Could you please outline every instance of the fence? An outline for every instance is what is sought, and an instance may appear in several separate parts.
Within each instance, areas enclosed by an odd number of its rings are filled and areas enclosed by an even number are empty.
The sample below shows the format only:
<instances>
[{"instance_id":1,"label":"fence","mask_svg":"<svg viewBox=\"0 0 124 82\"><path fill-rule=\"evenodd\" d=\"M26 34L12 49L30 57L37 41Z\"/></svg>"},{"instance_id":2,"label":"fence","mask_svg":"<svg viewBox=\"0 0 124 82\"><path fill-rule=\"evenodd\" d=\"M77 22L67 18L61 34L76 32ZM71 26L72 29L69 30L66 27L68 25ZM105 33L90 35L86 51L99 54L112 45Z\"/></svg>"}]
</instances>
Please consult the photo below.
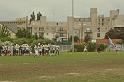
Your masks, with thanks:
<instances>
[{"instance_id":1,"label":"fence","mask_svg":"<svg viewBox=\"0 0 124 82\"><path fill-rule=\"evenodd\" d=\"M124 44L115 44L116 48L117 49L121 51L124 51ZM105 50L107 51L111 51L115 50L115 47L109 47Z\"/></svg>"},{"instance_id":2,"label":"fence","mask_svg":"<svg viewBox=\"0 0 124 82\"><path fill-rule=\"evenodd\" d=\"M60 45L60 51L63 52L71 51L72 50L72 46L70 45Z\"/></svg>"}]
</instances>

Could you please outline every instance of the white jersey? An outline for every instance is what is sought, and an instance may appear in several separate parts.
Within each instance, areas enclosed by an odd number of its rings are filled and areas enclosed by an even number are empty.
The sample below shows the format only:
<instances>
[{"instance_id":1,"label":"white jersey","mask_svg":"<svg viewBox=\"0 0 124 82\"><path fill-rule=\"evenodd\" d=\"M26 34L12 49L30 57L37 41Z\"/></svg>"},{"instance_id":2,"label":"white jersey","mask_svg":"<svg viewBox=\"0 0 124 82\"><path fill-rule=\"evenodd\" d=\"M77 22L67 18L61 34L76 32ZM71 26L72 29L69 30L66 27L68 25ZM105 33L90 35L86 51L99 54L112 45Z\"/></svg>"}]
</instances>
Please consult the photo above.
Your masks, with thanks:
<instances>
[{"instance_id":1,"label":"white jersey","mask_svg":"<svg viewBox=\"0 0 124 82\"><path fill-rule=\"evenodd\" d=\"M38 50L35 50L35 55L39 55L39 54Z\"/></svg>"},{"instance_id":2,"label":"white jersey","mask_svg":"<svg viewBox=\"0 0 124 82\"><path fill-rule=\"evenodd\" d=\"M85 45L84 50L85 53L87 51L87 47Z\"/></svg>"},{"instance_id":3,"label":"white jersey","mask_svg":"<svg viewBox=\"0 0 124 82\"><path fill-rule=\"evenodd\" d=\"M35 53L35 55L39 55L38 48L37 46L34 47Z\"/></svg>"}]
</instances>

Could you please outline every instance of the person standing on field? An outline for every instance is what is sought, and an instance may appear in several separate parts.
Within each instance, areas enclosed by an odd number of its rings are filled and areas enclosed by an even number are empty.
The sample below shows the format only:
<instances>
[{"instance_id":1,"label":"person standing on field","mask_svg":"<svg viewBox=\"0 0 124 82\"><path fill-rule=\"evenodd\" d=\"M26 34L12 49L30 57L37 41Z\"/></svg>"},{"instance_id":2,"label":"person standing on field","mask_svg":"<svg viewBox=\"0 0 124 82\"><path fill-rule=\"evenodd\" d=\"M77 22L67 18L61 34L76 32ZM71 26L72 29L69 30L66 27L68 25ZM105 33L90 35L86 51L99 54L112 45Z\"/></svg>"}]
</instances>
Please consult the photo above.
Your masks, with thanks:
<instances>
[{"instance_id":1,"label":"person standing on field","mask_svg":"<svg viewBox=\"0 0 124 82\"><path fill-rule=\"evenodd\" d=\"M84 48L84 52L87 52L87 46L85 44Z\"/></svg>"},{"instance_id":2,"label":"person standing on field","mask_svg":"<svg viewBox=\"0 0 124 82\"><path fill-rule=\"evenodd\" d=\"M88 56L87 51L87 47L88 46L84 45L84 50L82 51L86 52L86 53Z\"/></svg>"},{"instance_id":3,"label":"person standing on field","mask_svg":"<svg viewBox=\"0 0 124 82\"><path fill-rule=\"evenodd\" d=\"M35 52L35 56L34 57L39 55L38 48L35 44L34 50Z\"/></svg>"}]
</instances>

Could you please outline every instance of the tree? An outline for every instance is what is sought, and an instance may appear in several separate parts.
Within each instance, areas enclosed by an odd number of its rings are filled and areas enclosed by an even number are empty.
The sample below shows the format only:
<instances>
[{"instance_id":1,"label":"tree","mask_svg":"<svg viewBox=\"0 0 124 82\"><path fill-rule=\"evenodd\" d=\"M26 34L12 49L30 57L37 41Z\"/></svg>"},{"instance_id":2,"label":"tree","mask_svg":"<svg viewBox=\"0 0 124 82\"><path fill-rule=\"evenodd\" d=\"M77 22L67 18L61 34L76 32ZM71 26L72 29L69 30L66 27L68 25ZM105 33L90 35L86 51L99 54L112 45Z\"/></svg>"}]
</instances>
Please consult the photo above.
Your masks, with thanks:
<instances>
[{"instance_id":1,"label":"tree","mask_svg":"<svg viewBox=\"0 0 124 82\"><path fill-rule=\"evenodd\" d=\"M76 42L80 40L78 36L74 36L74 42ZM69 39L69 41L72 41L72 35Z\"/></svg>"},{"instance_id":2,"label":"tree","mask_svg":"<svg viewBox=\"0 0 124 82\"><path fill-rule=\"evenodd\" d=\"M26 29L19 29L16 34L17 37L20 38L31 38L32 36L32 34Z\"/></svg>"},{"instance_id":3,"label":"tree","mask_svg":"<svg viewBox=\"0 0 124 82\"><path fill-rule=\"evenodd\" d=\"M84 39L84 42L88 43L91 39L90 35L88 34L87 33Z\"/></svg>"},{"instance_id":4,"label":"tree","mask_svg":"<svg viewBox=\"0 0 124 82\"><path fill-rule=\"evenodd\" d=\"M107 47L107 45L101 44L100 44L96 46L98 47L96 48L99 48L99 51L104 51Z\"/></svg>"},{"instance_id":5,"label":"tree","mask_svg":"<svg viewBox=\"0 0 124 82\"><path fill-rule=\"evenodd\" d=\"M120 39L124 40L124 30L112 29L111 29L106 33L105 37L107 40L109 36L111 38L114 39Z\"/></svg>"},{"instance_id":6,"label":"tree","mask_svg":"<svg viewBox=\"0 0 124 82\"><path fill-rule=\"evenodd\" d=\"M78 36L75 36L74 39L75 43L76 42L80 40Z\"/></svg>"},{"instance_id":7,"label":"tree","mask_svg":"<svg viewBox=\"0 0 124 82\"><path fill-rule=\"evenodd\" d=\"M96 43L88 42L87 46L87 50L90 52L92 52L96 50Z\"/></svg>"},{"instance_id":8,"label":"tree","mask_svg":"<svg viewBox=\"0 0 124 82\"><path fill-rule=\"evenodd\" d=\"M28 40L25 38L15 38L13 41L14 44L19 44L20 45L24 44L28 44Z\"/></svg>"},{"instance_id":9,"label":"tree","mask_svg":"<svg viewBox=\"0 0 124 82\"><path fill-rule=\"evenodd\" d=\"M124 44L124 40L121 40L116 43L121 45Z\"/></svg>"},{"instance_id":10,"label":"tree","mask_svg":"<svg viewBox=\"0 0 124 82\"><path fill-rule=\"evenodd\" d=\"M0 37L8 37L10 34L7 27L3 25L2 25L0 29Z\"/></svg>"}]
</instances>

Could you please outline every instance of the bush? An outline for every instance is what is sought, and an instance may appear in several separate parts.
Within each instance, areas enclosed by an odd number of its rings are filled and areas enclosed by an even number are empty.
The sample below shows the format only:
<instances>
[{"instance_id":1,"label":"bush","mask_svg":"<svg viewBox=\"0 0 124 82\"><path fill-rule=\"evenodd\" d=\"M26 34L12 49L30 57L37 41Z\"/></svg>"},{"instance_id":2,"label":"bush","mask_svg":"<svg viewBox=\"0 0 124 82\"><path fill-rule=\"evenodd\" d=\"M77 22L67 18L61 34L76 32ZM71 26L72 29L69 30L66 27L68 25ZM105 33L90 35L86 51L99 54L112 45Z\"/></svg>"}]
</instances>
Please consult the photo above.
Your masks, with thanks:
<instances>
[{"instance_id":1,"label":"bush","mask_svg":"<svg viewBox=\"0 0 124 82\"><path fill-rule=\"evenodd\" d=\"M84 49L84 45L88 46L87 47L87 49L89 52L93 52L96 51L96 43L88 42L90 43L79 45L75 45L75 51L78 52L82 52Z\"/></svg>"},{"instance_id":2,"label":"bush","mask_svg":"<svg viewBox=\"0 0 124 82\"><path fill-rule=\"evenodd\" d=\"M93 52L96 51L96 43L89 42L87 45L87 49L89 52Z\"/></svg>"},{"instance_id":3,"label":"bush","mask_svg":"<svg viewBox=\"0 0 124 82\"><path fill-rule=\"evenodd\" d=\"M25 38L15 38L13 41L14 44L19 44L20 45L29 43L26 41L29 41Z\"/></svg>"},{"instance_id":4,"label":"bush","mask_svg":"<svg viewBox=\"0 0 124 82\"><path fill-rule=\"evenodd\" d=\"M75 46L75 51L78 52L82 52L84 48L84 46L82 45L75 45L74 48Z\"/></svg>"},{"instance_id":5,"label":"bush","mask_svg":"<svg viewBox=\"0 0 124 82\"><path fill-rule=\"evenodd\" d=\"M98 44L98 49L99 47L100 51L104 51L107 47L107 45L101 44L99 46Z\"/></svg>"},{"instance_id":6,"label":"bush","mask_svg":"<svg viewBox=\"0 0 124 82\"><path fill-rule=\"evenodd\" d=\"M121 40L116 43L121 45L124 44L124 40Z\"/></svg>"},{"instance_id":7,"label":"bush","mask_svg":"<svg viewBox=\"0 0 124 82\"><path fill-rule=\"evenodd\" d=\"M9 37L0 37L0 40L3 42L7 41L11 41L12 43L13 39Z\"/></svg>"}]
</instances>

